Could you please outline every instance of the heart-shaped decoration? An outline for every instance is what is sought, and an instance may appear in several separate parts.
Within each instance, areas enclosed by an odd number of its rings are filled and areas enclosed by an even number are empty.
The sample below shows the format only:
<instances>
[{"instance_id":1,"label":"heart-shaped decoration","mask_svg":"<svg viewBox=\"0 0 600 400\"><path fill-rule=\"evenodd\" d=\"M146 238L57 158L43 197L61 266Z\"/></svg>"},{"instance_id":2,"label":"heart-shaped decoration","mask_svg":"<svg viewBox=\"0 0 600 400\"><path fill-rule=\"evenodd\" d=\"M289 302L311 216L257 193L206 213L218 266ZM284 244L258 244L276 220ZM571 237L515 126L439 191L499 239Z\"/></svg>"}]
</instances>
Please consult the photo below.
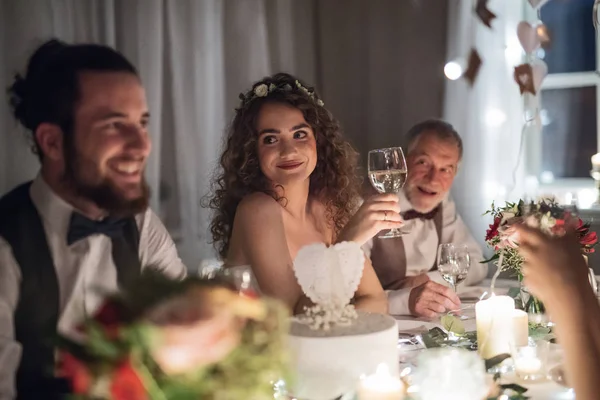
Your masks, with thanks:
<instances>
[{"instance_id":1,"label":"heart-shaped decoration","mask_svg":"<svg viewBox=\"0 0 600 400\"><path fill-rule=\"evenodd\" d=\"M521 94L527 93L531 93L532 95L536 95L536 91L534 85L533 73L531 64L526 63L516 66L514 69L514 78L519 87Z\"/></svg>"},{"instance_id":2,"label":"heart-shaped decoration","mask_svg":"<svg viewBox=\"0 0 600 400\"><path fill-rule=\"evenodd\" d=\"M528 0L528 1L533 8L537 10L537 9L542 7L548 0Z\"/></svg>"},{"instance_id":3,"label":"heart-shaped decoration","mask_svg":"<svg viewBox=\"0 0 600 400\"><path fill-rule=\"evenodd\" d=\"M354 296L362 276L365 259L364 253L358 244L353 242L343 242L329 247L322 243L313 244L301 248L294 261L293 266L295 275L303 291L310 300L319 305L336 305L342 307L348 305Z\"/></svg>"},{"instance_id":4,"label":"heart-shaped decoration","mask_svg":"<svg viewBox=\"0 0 600 400\"><path fill-rule=\"evenodd\" d=\"M529 81L529 75L527 74L520 74L522 75L518 75L518 79L521 84L523 85L527 85Z\"/></svg>"},{"instance_id":5,"label":"heart-shaped decoration","mask_svg":"<svg viewBox=\"0 0 600 400\"><path fill-rule=\"evenodd\" d=\"M548 69L547 65L544 61L540 60L535 60L532 64L532 70L533 82L536 93L539 93L542 83L548 73Z\"/></svg>"},{"instance_id":6,"label":"heart-shaped decoration","mask_svg":"<svg viewBox=\"0 0 600 400\"><path fill-rule=\"evenodd\" d=\"M533 52L538 49L541 45L540 39L538 35L537 29L528 22L523 21L518 24L517 29L517 35L520 43L525 52L529 54Z\"/></svg>"}]
</instances>

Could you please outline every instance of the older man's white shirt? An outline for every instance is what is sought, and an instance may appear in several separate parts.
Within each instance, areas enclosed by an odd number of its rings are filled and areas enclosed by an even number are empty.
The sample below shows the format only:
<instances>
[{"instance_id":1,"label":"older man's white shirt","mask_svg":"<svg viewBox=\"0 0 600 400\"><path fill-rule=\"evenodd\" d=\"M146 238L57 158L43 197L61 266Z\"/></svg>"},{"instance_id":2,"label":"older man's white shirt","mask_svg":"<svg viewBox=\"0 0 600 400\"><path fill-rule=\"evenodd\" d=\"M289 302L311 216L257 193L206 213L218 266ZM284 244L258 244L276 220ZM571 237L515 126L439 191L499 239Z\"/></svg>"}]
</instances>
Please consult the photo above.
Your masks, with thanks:
<instances>
[{"instance_id":1,"label":"older man's white shirt","mask_svg":"<svg viewBox=\"0 0 600 400\"><path fill-rule=\"evenodd\" d=\"M449 196L442 202L443 212L441 240L438 236L434 220L415 219L410 221L410 233L403 236L406 259L406 276L414 276L427 273L431 279L441 283L443 280L438 271L429 271L436 262L438 245L442 243L451 243L468 246L471 258L471 265L469 273L463 285L470 285L478 283L486 277L488 269L487 264L481 264L483 257L482 249L472 235L457 212L455 204ZM390 314L397 315L406 315L410 314L408 303L411 288L397 290L387 290ZM399 194L399 204L403 213L413 208L402 190ZM366 256L370 258L374 241L370 240L363 247Z\"/></svg>"}]
</instances>

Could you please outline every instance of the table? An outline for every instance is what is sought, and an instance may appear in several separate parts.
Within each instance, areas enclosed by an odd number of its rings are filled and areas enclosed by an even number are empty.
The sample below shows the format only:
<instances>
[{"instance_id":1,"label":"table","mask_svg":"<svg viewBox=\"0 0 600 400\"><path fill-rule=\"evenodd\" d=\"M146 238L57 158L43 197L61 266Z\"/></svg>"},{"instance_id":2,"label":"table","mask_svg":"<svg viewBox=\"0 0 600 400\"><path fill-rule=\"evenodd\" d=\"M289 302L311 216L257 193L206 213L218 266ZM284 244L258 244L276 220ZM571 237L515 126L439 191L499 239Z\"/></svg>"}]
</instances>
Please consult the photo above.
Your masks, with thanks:
<instances>
[{"instance_id":1,"label":"table","mask_svg":"<svg viewBox=\"0 0 600 400\"><path fill-rule=\"evenodd\" d=\"M517 383L529 389L527 393L531 400L566 400L575 399L574 392L570 389L564 387L551 380L537 383L532 383L520 381L514 374L507 374L503 379L503 383ZM400 331L413 330L417 330L422 327L429 329L434 326L440 326L440 321L417 318L410 316L394 316L398 323ZM459 295L471 297L473 296L478 297L485 291L489 291L489 280L485 280L481 286L458 288ZM415 358L423 348L419 346L414 346L406 345L404 350L400 346L401 361L407 362ZM496 284L496 294L505 294L510 287L519 287L519 282L510 280L498 280ZM562 357L562 351L558 345L554 345L550 356L549 365L551 368L560 364ZM475 330L475 319L465 321L465 327L467 331Z\"/></svg>"}]
</instances>

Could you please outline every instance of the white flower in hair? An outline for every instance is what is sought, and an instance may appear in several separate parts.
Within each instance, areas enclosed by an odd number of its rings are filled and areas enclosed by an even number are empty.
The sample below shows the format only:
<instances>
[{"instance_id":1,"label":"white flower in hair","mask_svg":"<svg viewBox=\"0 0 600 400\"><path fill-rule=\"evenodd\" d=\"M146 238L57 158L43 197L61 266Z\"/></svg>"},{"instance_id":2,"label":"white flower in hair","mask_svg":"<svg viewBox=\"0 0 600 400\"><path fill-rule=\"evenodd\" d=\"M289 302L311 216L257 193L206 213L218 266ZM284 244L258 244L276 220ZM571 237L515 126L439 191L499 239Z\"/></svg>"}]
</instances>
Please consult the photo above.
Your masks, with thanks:
<instances>
[{"instance_id":1,"label":"white flower in hair","mask_svg":"<svg viewBox=\"0 0 600 400\"><path fill-rule=\"evenodd\" d=\"M317 103L317 105L322 107L323 105L324 107L324 102L322 100L318 99L316 103Z\"/></svg>"},{"instance_id":2,"label":"white flower in hair","mask_svg":"<svg viewBox=\"0 0 600 400\"><path fill-rule=\"evenodd\" d=\"M260 84L254 88L254 94L258 97L264 97L268 95L269 89L267 85L265 84Z\"/></svg>"}]
</instances>

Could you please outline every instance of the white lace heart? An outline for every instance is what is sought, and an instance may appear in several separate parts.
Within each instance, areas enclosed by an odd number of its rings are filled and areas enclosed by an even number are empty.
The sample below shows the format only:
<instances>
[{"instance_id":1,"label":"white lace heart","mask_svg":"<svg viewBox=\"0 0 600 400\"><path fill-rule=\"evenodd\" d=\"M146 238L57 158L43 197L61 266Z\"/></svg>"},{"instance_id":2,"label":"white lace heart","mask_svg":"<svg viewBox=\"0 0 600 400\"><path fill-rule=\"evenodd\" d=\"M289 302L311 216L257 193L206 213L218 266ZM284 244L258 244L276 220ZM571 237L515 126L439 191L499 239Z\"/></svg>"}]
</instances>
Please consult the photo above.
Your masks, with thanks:
<instances>
[{"instance_id":1,"label":"white lace heart","mask_svg":"<svg viewBox=\"0 0 600 400\"><path fill-rule=\"evenodd\" d=\"M336 305L342 307L350 303L358 287L362 276L365 258L362 250L358 244L353 242L343 242L329 247L322 243L314 244L303 247L298 253L293 265L295 275L303 291L310 300L319 305Z\"/></svg>"}]
</instances>

